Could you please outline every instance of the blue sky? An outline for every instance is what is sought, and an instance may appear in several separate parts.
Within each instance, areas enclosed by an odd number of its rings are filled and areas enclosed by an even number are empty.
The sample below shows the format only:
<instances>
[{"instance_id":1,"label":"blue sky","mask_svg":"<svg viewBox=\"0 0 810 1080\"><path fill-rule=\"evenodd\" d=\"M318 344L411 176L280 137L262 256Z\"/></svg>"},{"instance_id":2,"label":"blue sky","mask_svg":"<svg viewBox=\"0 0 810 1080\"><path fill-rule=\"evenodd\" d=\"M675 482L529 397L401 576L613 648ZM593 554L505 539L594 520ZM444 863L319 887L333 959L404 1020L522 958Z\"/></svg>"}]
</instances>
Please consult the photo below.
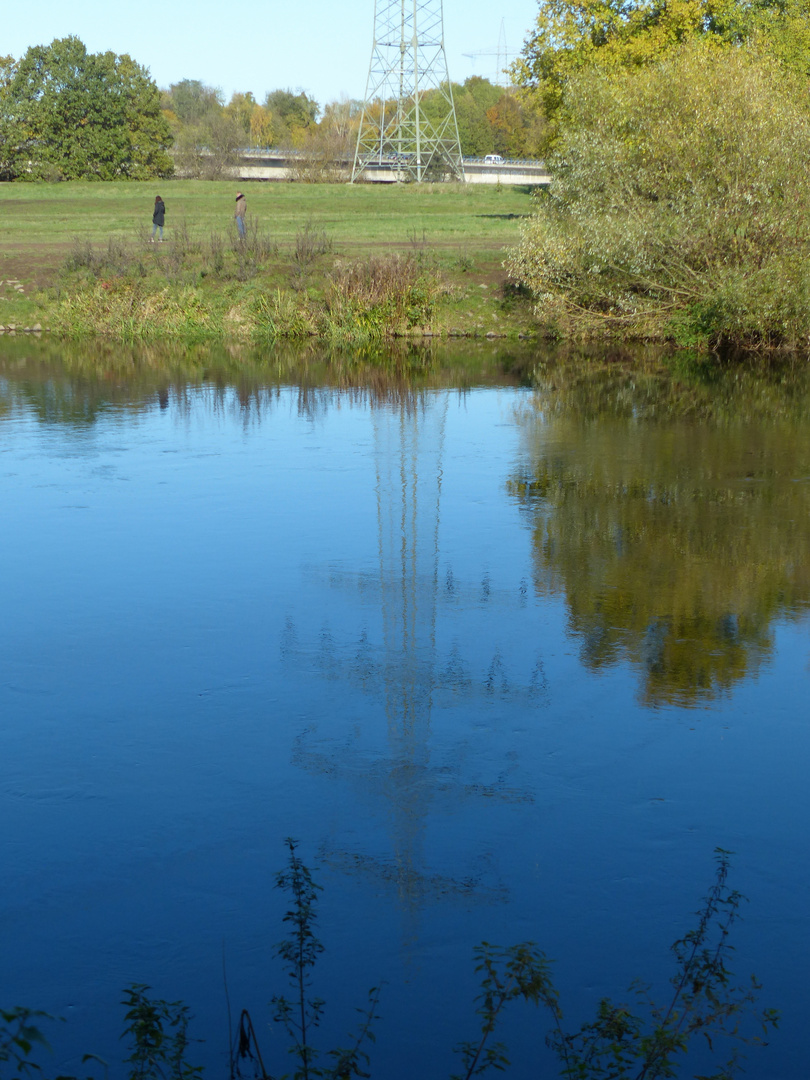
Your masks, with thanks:
<instances>
[{"instance_id":1,"label":"blue sky","mask_svg":"<svg viewBox=\"0 0 810 1080\"><path fill-rule=\"evenodd\" d=\"M321 104L344 97L363 97L372 43L373 0L294 0L266 2L216 3L211 0L142 0L137 4L121 4L108 0L35 0L31 7L8 3L0 31L0 55L19 57L31 46L72 34L81 38L91 52L127 53L147 67L160 87L190 77L221 88L227 99L234 90L252 91L260 101L268 90L279 88L304 89ZM508 5L487 0L444 0L445 41L450 77L459 83L472 74L494 77L502 23L507 49L513 54L519 51L537 12L537 0L513 0ZM470 58L464 53L491 53Z\"/></svg>"}]
</instances>

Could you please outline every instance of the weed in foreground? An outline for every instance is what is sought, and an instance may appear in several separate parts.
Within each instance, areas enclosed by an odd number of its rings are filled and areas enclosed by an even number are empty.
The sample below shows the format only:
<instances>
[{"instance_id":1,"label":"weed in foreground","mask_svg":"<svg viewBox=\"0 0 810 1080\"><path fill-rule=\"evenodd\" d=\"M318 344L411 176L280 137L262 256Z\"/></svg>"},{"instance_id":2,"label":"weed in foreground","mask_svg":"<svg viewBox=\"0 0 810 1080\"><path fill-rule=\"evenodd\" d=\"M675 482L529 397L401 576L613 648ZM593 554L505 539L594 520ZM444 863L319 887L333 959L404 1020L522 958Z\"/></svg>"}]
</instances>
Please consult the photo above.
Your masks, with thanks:
<instances>
[{"instance_id":1,"label":"weed in foreground","mask_svg":"<svg viewBox=\"0 0 810 1080\"><path fill-rule=\"evenodd\" d=\"M759 984L753 977L748 986L736 986L726 963L732 948L728 938L744 897L727 886L730 853L717 848L715 879L697 914L697 925L671 946L675 961L671 995L660 1005L650 997L649 987L637 984L632 988L636 1006L601 999L594 1020L567 1034L548 958L530 941L504 948L485 942L474 950L482 987L476 1003L480 1024L477 1036L456 1046L462 1069L451 1080L471 1080L491 1070L505 1071L510 1064L506 1045L493 1038L506 1007L519 1000L546 1009L551 1023L545 1042L556 1057L564 1080L657 1080L679 1076L696 1036L711 1055L725 1058L716 1073L689 1073L697 1080L731 1080L740 1073L743 1046L765 1042L762 1036L749 1034L745 1023L760 1025L764 1035L777 1026L778 1013L756 1007ZM379 988L372 988L349 1045L320 1055L312 1041L326 1004L312 993L312 973L323 946L316 933L318 886L297 854L297 842L288 838L288 865L276 877L276 886L290 894L291 904L283 918L290 932L275 948L289 982L290 994L273 997L274 1019L286 1031L295 1068L278 1080L349 1080L353 1077L370 1077L367 1045L375 1040L372 1026L378 1018ZM126 1033L130 1041L129 1080L198 1080L203 1070L187 1063L189 1010L183 1003L149 999L146 985L134 984L125 991ZM0 1011L0 1077L20 1078L43 1073L31 1054L47 1045L39 1025L54 1018L25 1008ZM236 1042L231 1047L231 1080L245 1076L276 1080L266 1071L249 1012L242 1010Z\"/></svg>"},{"instance_id":2,"label":"weed in foreground","mask_svg":"<svg viewBox=\"0 0 810 1080\"><path fill-rule=\"evenodd\" d=\"M294 288L302 288L313 265L319 257L332 252L332 241L324 229L319 227L309 218L296 232L293 250L293 268L291 282Z\"/></svg>"},{"instance_id":3,"label":"weed in foreground","mask_svg":"<svg viewBox=\"0 0 810 1080\"><path fill-rule=\"evenodd\" d=\"M152 999L147 996L150 987L143 984L132 984L124 993L123 1003L127 1008L123 1038L130 1036L130 1053L125 1062L129 1068L129 1080L149 1080L154 1077L163 1080L193 1080L202 1074L202 1066L191 1066L186 1060L186 1051L190 1041L187 1034L188 1025L191 1018L188 1007L182 1002L167 1002L161 999Z\"/></svg>"},{"instance_id":4,"label":"weed in foreground","mask_svg":"<svg viewBox=\"0 0 810 1080\"><path fill-rule=\"evenodd\" d=\"M440 287L437 275L424 269L413 255L403 256L396 254L371 258L362 262L338 263L330 275L327 299L329 338L381 338L430 324Z\"/></svg>"},{"instance_id":5,"label":"weed in foreground","mask_svg":"<svg viewBox=\"0 0 810 1080\"><path fill-rule=\"evenodd\" d=\"M760 985L752 976L749 986L736 986L726 965L730 951L729 934L744 897L727 886L730 852L717 848L715 880L697 914L697 926L672 945L677 967L670 981L674 990L662 1006L651 999L648 986L636 983L632 989L638 1003L636 1008L601 999L595 1020L582 1025L578 1031L566 1034L556 991L551 980L548 960L532 941L504 949L484 943L476 949L478 971L483 972L478 1011L481 1021L480 1039L457 1046L465 1071L452 1080L469 1080L490 1068L503 1069L509 1064L505 1045L489 1040L507 1003L520 999L546 1008L553 1024L545 1042L562 1064L560 1075L568 1080L649 1080L680 1075L678 1066L698 1035L712 1055L728 1052L726 1060L712 1076L696 1075L695 1080L729 1080L740 1071L743 1046L764 1042L762 1037L745 1033L740 1027L746 1017L766 1033L778 1024L778 1013L772 1009L759 1010L755 1004Z\"/></svg>"},{"instance_id":6,"label":"weed in foreground","mask_svg":"<svg viewBox=\"0 0 810 1080\"><path fill-rule=\"evenodd\" d=\"M16 1007L9 1010L0 1010L0 1075L6 1075L9 1071L21 1077L39 1071L39 1067L30 1059L37 1046L51 1049L39 1026L44 1021L49 1021L54 1019L50 1014L21 1007Z\"/></svg>"},{"instance_id":7,"label":"weed in foreground","mask_svg":"<svg viewBox=\"0 0 810 1080\"><path fill-rule=\"evenodd\" d=\"M275 946L275 955L282 961L292 992L290 999L282 995L273 997L274 1021L282 1025L290 1041L289 1053L297 1059L293 1080L308 1080L315 1077L324 1077L330 1080L346 1080L353 1076L369 1076L360 1067L370 1062L363 1044L373 1040L372 1023L377 1018L376 1010L379 999L379 987L374 987L369 991L367 1008L359 1010L362 1020L349 1046L327 1051L334 1064L325 1068L314 1065L319 1054L312 1043L312 1032L319 1025L325 1006L325 1000L311 996L311 971L324 947L315 933L317 895L321 887L314 883L310 871L296 854L296 841L288 839L288 867L277 875L276 887L291 893L292 904L282 919L290 928L289 936Z\"/></svg>"}]
</instances>

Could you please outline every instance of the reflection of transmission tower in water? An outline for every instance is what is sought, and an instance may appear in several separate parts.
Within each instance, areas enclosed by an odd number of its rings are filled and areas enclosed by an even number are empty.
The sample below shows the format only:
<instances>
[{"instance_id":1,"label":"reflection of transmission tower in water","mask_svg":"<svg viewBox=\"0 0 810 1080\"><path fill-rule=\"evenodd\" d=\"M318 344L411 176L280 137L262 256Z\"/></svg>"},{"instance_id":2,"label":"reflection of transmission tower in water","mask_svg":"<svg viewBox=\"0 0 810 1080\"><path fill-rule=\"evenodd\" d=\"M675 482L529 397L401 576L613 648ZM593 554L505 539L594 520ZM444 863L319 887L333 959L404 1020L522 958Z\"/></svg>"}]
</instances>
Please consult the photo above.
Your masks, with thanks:
<instances>
[{"instance_id":1,"label":"reflection of transmission tower in water","mask_svg":"<svg viewBox=\"0 0 810 1080\"><path fill-rule=\"evenodd\" d=\"M383 676L389 742L394 760L387 793L394 812L393 838L400 895L411 897L418 878L417 865L426 811L427 785L422 782L429 765L428 739L435 673L438 576L438 538L444 434L447 406L446 396L435 412L421 400L401 403L398 411L374 410L380 586L385 658Z\"/></svg>"},{"instance_id":2,"label":"reflection of transmission tower in water","mask_svg":"<svg viewBox=\"0 0 810 1080\"><path fill-rule=\"evenodd\" d=\"M341 773L375 790L387 807L393 863L349 854L330 855L327 861L352 869L367 870L395 885L402 904L413 912L426 897L470 895L473 888L492 898L501 898L500 889L482 887L475 874L462 879L426 872L422 841L437 795L457 800L484 798L514 803L531 800L525 792L509 784L502 770L495 783L462 783L456 763L442 768L431 762L431 716L436 709L446 709L474 699L532 707L545 705L545 680L539 660L528 682L512 681L498 647L480 667L478 678L470 675L470 665L456 642L449 648L437 641L440 611L473 617L476 610L485 620L493 604L521 609L525 604L525 583L513 593L493 591L487 574L478 587L466 587L456 581L449 567L440 575L439 536L445 430L449 396L407 392L392 402L372 405L378 533L378 571L375 576L329 571L330 587L348 587L365 602L372 601L381 616L382 644L373 642L363 630L360 642L337 642L324 630L316 665L326 677L345 680L384 702L386 721L386 748L372 756L358 743L324 747L306 733L300 738L295 760L303 767L334 776ZM288 623L284 653L291 658L297 649L295 627Z\"/></svg>"},{"instance_id":3,"label":"reflection of transmission tower in water","mask_svg":"<svg viewBox=\"0 0 810 1080\"><path fill-rule=\"evenodd\" d=\"M388 165L395 169L400 179L420 181L427 179L465 179L455 109L445 56L442 0L375 0L374 39L351 180L357 180L370 164ZM425 112L423 98L428 91L433 91L429 117Z\"/></svg>"}]
</instances>

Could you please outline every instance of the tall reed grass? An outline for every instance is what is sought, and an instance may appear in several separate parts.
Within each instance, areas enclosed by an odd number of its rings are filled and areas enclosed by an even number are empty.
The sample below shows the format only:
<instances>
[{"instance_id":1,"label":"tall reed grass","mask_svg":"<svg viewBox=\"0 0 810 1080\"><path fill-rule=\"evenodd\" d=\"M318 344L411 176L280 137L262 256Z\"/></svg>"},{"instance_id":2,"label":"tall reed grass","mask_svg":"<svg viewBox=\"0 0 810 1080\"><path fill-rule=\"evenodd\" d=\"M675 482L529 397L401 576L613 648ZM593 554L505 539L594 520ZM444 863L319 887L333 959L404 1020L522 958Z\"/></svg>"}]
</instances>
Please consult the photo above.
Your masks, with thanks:
<instances>
[{"instance_id":1,"label":"tall reed grass","mask_svg":"<svg viewBox=\"0 0 810 1080\"><path fill-rule=\"evenodd\" d=\"M168 338L198 339L231 336L246 340L319 338L334 345L371 342L397 336L429 333L437 299L444 291L439 273L423 252L375 256L367 260L331 260L323 267L323 258L333 255L329 234L307 221L297 232L294 243L283 253L270 237L253 228L243 240L212 231L206 236L196 235L182 222L167 243L112 239L102 248L77 239L64 267L63 285L49 318L50 328L64 337L106 336L126 341Z\"/></svg>"}]
</instances>

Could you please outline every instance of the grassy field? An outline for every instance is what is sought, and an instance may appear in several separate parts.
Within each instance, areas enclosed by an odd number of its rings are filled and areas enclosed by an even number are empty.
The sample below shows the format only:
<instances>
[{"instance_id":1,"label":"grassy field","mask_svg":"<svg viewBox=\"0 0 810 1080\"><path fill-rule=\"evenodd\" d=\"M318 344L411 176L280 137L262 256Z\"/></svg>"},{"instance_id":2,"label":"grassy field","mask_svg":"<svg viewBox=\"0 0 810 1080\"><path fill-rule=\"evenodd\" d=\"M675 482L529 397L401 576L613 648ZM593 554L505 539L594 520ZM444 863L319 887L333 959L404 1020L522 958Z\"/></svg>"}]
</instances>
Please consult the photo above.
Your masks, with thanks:
<instances>
[{"instance_id":1,"label":"grassy field","mask_svg":"<svg viewBox=\"0 0 810 1080\"><path fill-rule=\"evenodd\" d=\"M325 231L333 242L335 250L347 256L359 256L375 250L409 250L417 245L491 265L500 264L504 248L516 243L518 220L530 213L531 199L526 188L447 184L423 185L346 185L259 183L243 183L250 219L282 248L292 243L306 221ZM181 225L202 237L216 230L233 231L234 183L172 180L167 182L0 184L0 246L5 274L32 284L50 283L77 239L103 245L111 236L131 241L145 241L151 230L151 213L156 193L166 201L166 241Z\"/></svg>"},{"instance_id":2,"label":"grassy field","mask_svg":"<svg viewBox=\"0 0 810 1080\"><path fill-rule=\"evenodd\" d=\"M86 292L106 279L132 278L137 295L177 293L178 289L195 290L195 303L211 306L210 326L221 328L226 313L236 311L235 323L251 321L243 312L255 309L258 295L272 291L277 300L288 293L297 304L305 294L311 306L327 296L334 267L399 256L430 270L439 300L430 307L432 332L472 334L519 332L530 319L530 305L504 290L503 261L507 250L517 242L519 222L532 211L531 193L525 188L449 184L421 185L380 185L244 183L251 243L248 261L237 243L233 212L236 183L174 180L163 182L0 184L0 326L56 323L54 303ZM149 244L152 207L157 193L166 203L165 244ZM93 315L86 312L81 324L85 331ZM105 262L104 251L118 253Z\"/></svg>"}]
</instances>

